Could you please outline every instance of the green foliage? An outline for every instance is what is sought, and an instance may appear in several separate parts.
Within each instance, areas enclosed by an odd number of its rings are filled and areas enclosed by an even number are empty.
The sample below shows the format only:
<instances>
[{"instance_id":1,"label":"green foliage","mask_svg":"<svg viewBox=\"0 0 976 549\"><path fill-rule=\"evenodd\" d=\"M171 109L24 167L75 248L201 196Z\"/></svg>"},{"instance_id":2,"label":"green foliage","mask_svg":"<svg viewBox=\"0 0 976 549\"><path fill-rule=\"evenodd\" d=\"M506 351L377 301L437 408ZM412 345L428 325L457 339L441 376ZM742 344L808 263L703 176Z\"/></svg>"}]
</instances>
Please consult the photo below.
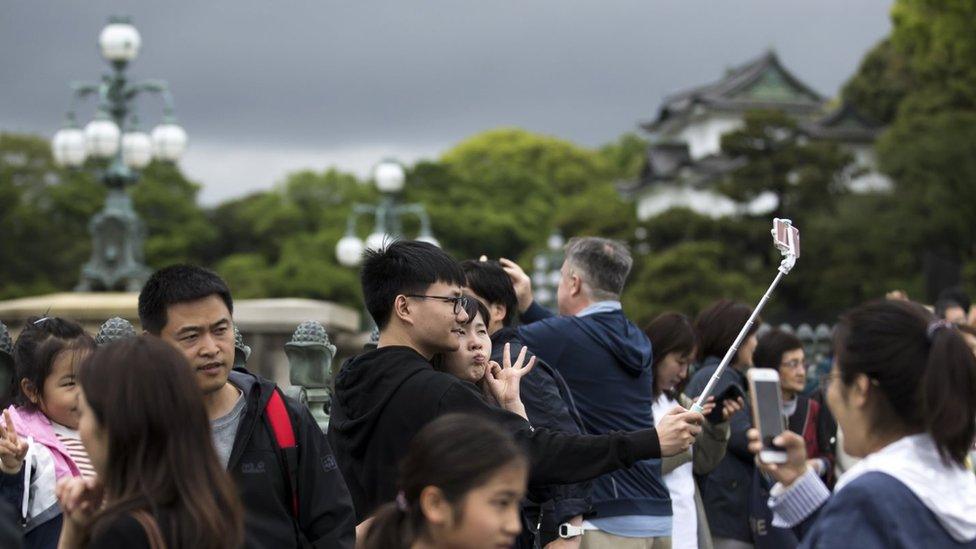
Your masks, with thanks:
<instances>
[{"instance_id":1,"label":"green foliage","mask_svg":"<svg viewBox=\"0 0 976 549\"><path fill-rule=\"evenodd\" d=\"M841 97L852 104L858 111L875 122L884 125L890 124L894 119L901 101L907 94L911 88L912 83L907 60L903 54L895 49L888 38L882 40L864 56L857 71L842 88Z\"/></svg>"},{"instance_id":2,"label":"green foliage","mask_svg":"<svg viewBox=\"0 0 976 549\"><path fill-rule=\"evenodd\" d=\"M458 176L467 180L474 180L496 170L509 170L515 173L527 173L538 177L561 196L583 192L598 184L610 182L614 173L600 156L567 141L514 128L503 128L483 132L460 143L443 155L442 162L455 171Z\"/></svg>"},{"instance_id":3,"label":"green foliage","mask_svg":"<svg viewBox=\"0 0 976 549\"><path fill-rule=\"evenodd\" d=\"M460 258L478 257L483 254L493 257L525 257L541 248L553 227L558 227L564 235L593 234L622 238L632 235L635 219L633 206L623 201L613 187L617 172L605 155L575 145L567 141L518 129L506 128L480 133L462 142L445 153L439 162L421 162L409 173L406 197L425 204L431 216L434 232L446 249ZM633 139L622 138L620 142L633 146Z\"/></svg>"},{"instance_id":4,"label":"green foliage","mask_svg":"<svg viewBox=\"0 0 976 549\"><path fill-rule=\"evenodd\" d=\"M615 179L622 180L631 180L637 178L644 164L648 141L632 132L628 132L619 137L616 141L607 144L599 148L598 152L603 158L613 172Z\"/></svg>"},{"instance_id":5,"label":"green foliage","mask_svg":"<svg viewBox=\"0 0 976 549\"><path fill-rule=\"evenodd\" d=\"M712 302L723 297L730 297L751 302L758 300L764 290L764 278L758 275L767 273L751 273L741 270L741 260L719 241L685 241L646 257L632 275L623 299L627 314L640 325L646 324L658 314L669 311L677 311L692 315L696 314Z\"/></svg>"},{"instance_id":6,"label":"green foliage","mask_svg":"<svg viewBox=\"0 0 976 549\"><path fill-rule=\"evenodd\" d=\"M973 184L976 179L976 111L948 111L921 116L907 113L900 117L880 141L877 148L882 169L896 180L897 196L901 199L896 206L904 222L916 228L915 242L924 248L962 259L972 258L976 249L976 227L972 224L976 216L976 189Z\"/></svg>"},{"instance_id":7,"label":"green foliage","mask_svg":"<svg viewBox=\"0 0 976 549\"><path fill-rule=\"evenodd\" d=\"M844 194L846 189L838 173L853 160L834 143L800 140L797 121L780 111L754 111L746 114L743 128L722 136L722 153L745 163L733 171L719 187L722 192L739 201L750 201L764 192L771 192L776 196L778 204L773 213L773 217L785 217L800 221L811 211L832 209L836 199Z\"/></svg>"},{"instance_id":8,"label":"green foliage","mask_svg":"<svg viewBox=\"0 0 976 549\"><path fill-rule=\"evenodd\" d=\"M976 109L976 32L976 3L966 0L897 0L892 9L893 32L890 39L897 51L906 58L912 78L912 87L901 108L908 114L921 114Z\"/></svg>"},{"instance_id":9,"label":"green foliage","mask_svg":"<svg viewBox=\"0 0 976 549\"><path fill-rule=\"evenodd\" d=\"M169 163L153 162L142 173L139 181L130 191L134 207L146 227L147 237L145 244L146 263L151 267L157 268L178 262L202 262L217 237L217 233L196 201L200 186L187 180L176 166Z\"/></svg>"},{"instance_id":10,"label":"green foliage","mask_svg":"<svg viewBox=\"0 0 976 549\"><path fill-rule=\"evenodd\" d=\"M90 252L90 244L87 237L77 239L77 235L87 235L87 220L99 209L106 191L86 174L61 170L54 166L47 141L38 137L0 133L0 259L0 298L4 298L70 288L76 283L80 268Z\"/></svg>"},{"instance_id":11,"label":"green foliage","mask_svg":"<svg viewBox=\"0 0 976 549\"><path fill-rule=\"evenodd\" d=\"M803 249L800 261L784 286L783 297L795 307L800 307L818 317L829 319L841 311L868 300L882 298L889 290L902 289L915 298L925 298L922 289L922 261L918 251L920 242L914 225L906 222L897 209L901 197L888 193L872 193L850 196L840 203L835 214L815 216L803 228Z\"/></svg>"}]
</instances>

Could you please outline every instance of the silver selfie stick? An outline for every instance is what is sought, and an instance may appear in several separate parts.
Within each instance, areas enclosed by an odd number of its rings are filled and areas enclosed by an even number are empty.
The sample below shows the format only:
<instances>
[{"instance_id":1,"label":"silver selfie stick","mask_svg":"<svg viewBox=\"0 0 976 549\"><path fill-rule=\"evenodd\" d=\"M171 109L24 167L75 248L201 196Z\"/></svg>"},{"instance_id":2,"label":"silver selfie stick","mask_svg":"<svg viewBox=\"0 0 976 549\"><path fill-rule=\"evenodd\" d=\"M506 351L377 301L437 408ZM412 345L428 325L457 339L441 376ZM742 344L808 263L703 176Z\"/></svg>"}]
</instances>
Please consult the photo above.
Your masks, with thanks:
<instances>
[{"instance_id":1,"label":"silver selfie stick","mask_svg":"<svg viewBox=\"0 0 976 549\"><path fill-rule=\"evenodd\" d=\"M691 408L692 411L703 413L703 406L718 380L738 350L739 346L750 330L763 308L782 278L792 270L799 255L799 231L793 227L790 220L782 219L774 219L774 227L771 232L776 246L784 257L778 268L778 274L767 290L742 328L696 402ZM782 229L784 234L777 236L777 228Z\"/></svg>"}]
</instances>

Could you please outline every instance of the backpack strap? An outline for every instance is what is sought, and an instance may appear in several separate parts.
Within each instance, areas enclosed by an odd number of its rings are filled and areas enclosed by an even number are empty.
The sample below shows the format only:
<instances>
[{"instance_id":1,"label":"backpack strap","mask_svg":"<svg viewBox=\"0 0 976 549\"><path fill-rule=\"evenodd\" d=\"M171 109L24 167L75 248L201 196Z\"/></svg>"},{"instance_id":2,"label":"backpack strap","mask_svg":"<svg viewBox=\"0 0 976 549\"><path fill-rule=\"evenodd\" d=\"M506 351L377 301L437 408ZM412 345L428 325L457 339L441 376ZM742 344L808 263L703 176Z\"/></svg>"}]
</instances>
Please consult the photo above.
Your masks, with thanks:
<instances>
[{"instance_id":1,"label":"backpack strap","mask_svg":"<svg viewBox=\"0 0 976 549\"><path fill-rule=\"evenodd\" d=\"M265 416L273 433L277 445L284 457L285 471L291 493L293 517L298 521L299 515L299 505L297 479L298 461L298 447L294 427L285 405L279 389L275 387L265 409Z\"/></svg>"}]
</instances>

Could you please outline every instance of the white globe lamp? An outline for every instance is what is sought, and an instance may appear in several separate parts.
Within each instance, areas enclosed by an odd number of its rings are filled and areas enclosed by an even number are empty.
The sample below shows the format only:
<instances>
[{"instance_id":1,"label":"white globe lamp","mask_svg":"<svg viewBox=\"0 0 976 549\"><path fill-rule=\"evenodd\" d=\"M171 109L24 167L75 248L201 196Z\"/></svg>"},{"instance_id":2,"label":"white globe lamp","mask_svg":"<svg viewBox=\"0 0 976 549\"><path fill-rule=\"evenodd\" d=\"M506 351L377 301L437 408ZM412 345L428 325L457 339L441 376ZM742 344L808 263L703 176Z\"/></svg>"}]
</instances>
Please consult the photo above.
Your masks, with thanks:
<instances>
[{"instance_id":1,"label":"white globe lamp","mask_svg":"<svg viewBox=\"0 0 976 549\"><path fill-rule=\"evenodd\" d=\"M403 189L405 181L405 176L403 168L398 162L386 161L377 166L374 173L377 189L384 193L394 193L399 192Z\"/></svg>"},{"instance_id":2,"label":"white globe lamp","mask_svg":"<svg viewBox=\"0 0 976 549\"><path fill-rule=\"evenodd\" d=\"M341 265L348 267L353 267L359 264L362 258L362 255L365 249L363 241L354 235L346 235L339 240L336 247L336 256Z\"/></svg>"},{"instance_id":3,"label":"white globe lamp","mask_svg":"<svg viewBox=\"0 0 976 549\"><path fill-rule=\"evenodd\" d=\"M154 128L151 134L153 155L160 160L171 161L177 161L185 150L187 143L187 135L184 129L180 126L174 123L163 123Z\"/></svg>"},{"instance_id":4,"label":"white globe lamp","mask_svg":"<svg viewBox=\"0 0 976 549\"><path fill-rule=\"evenodd\" d=\"M547 241L547 245L549 249L554 251L562 249L565 244L565 240L559 232L554 232L548 237Z\"/></svg>"},{"instance_id":5,"label":"white globe lamp","mask_svg":"<svg viewBox=\"0 0 976 549\"><path fill-rule=\"evenodd\" d=\"M55 134L52 140L52 153L55 161L59 166L72 167L76 167L83 164L87 155L85 134L81 129L74 127L68 127L60 130Z\"/></svg>"},{"instance_id":6,"label":"white globe lamp","mask_svg":"<svg viewBox=\"0 0 976 549\"><path fill-rule=\"evenodd\" d=\"M89 155L100 158L108 158L113 156L117 153L120 143L120 129L113 121L107 118L104 114L100 114L85 127L84 132L86 141L87 151Z\"/></svg>"},{"instance_id":7,"label":"white globe lamp","mask_svg":"<svg viewBox=\"0 0 976 549\"><path fill-rule=\"evenodd\" d=\"M98 40L102 55L107 60L113 62L129 62L137 56L141 45L141 38L135 27L128 22L116 21L103 28Z\"/></svg>"},{"instance_id":8,"label":"white globe lamp","mask_svg":"<svg viewBox=\"0 0 976 549\"><path fill-rule=\"evenodd\" d=\"M428 233L429 234L423 234L416 239L416 241L428 243L439 248L440 244L438 240L432 235Z\"/></svg>"},{"instance_id":9,"label":"white globe lamp","mask_svg":"<svg viewBox=\"0 0 976 549\"><path fill-rule=\"evenodd\" d=\"M147 166L152 160L152 143L149 135L144 132L138 131L125 133L122 137L122 150L123 162L129 167L133 169L141 169Z\"/></svg>"},{"instance_id":10,"label":"white globe lamp","mask_svg":"<svg viewBox=\"0 0 976 549\"><path fill-rule=\"evenodd\" d=\"M365 244L366 249L377 251L382 250L384 246L392 240L386 233L374 232L367 237Z\"/></svg>"}]
</instances>

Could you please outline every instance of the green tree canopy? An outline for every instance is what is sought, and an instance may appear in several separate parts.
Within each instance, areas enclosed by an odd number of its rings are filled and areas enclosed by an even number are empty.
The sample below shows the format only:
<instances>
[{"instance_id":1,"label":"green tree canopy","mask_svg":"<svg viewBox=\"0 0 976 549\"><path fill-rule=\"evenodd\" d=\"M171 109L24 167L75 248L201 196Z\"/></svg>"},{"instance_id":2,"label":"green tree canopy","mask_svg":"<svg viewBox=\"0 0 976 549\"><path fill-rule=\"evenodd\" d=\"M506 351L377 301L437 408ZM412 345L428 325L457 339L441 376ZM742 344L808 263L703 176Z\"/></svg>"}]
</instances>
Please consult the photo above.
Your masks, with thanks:
<instances>
[{"instance_id":1,"label":"green tree canopy","mask_svg":"<svg viewBox=\"0 0 976 549\"><path fill-rule=\"evenodd\" d=\"M746 114L742 128L722 136L722 152L742 164L731 172L719 186L720 190L737 201L751 201L764 192L772 192L778 202L772 216L800 220L808 213L817 210L830 210L838 197L848 190L839 172L853 160L833 142L809 141L802 137L796 120L780 111L753 111Z\"/></svg>"}]
</instances>

